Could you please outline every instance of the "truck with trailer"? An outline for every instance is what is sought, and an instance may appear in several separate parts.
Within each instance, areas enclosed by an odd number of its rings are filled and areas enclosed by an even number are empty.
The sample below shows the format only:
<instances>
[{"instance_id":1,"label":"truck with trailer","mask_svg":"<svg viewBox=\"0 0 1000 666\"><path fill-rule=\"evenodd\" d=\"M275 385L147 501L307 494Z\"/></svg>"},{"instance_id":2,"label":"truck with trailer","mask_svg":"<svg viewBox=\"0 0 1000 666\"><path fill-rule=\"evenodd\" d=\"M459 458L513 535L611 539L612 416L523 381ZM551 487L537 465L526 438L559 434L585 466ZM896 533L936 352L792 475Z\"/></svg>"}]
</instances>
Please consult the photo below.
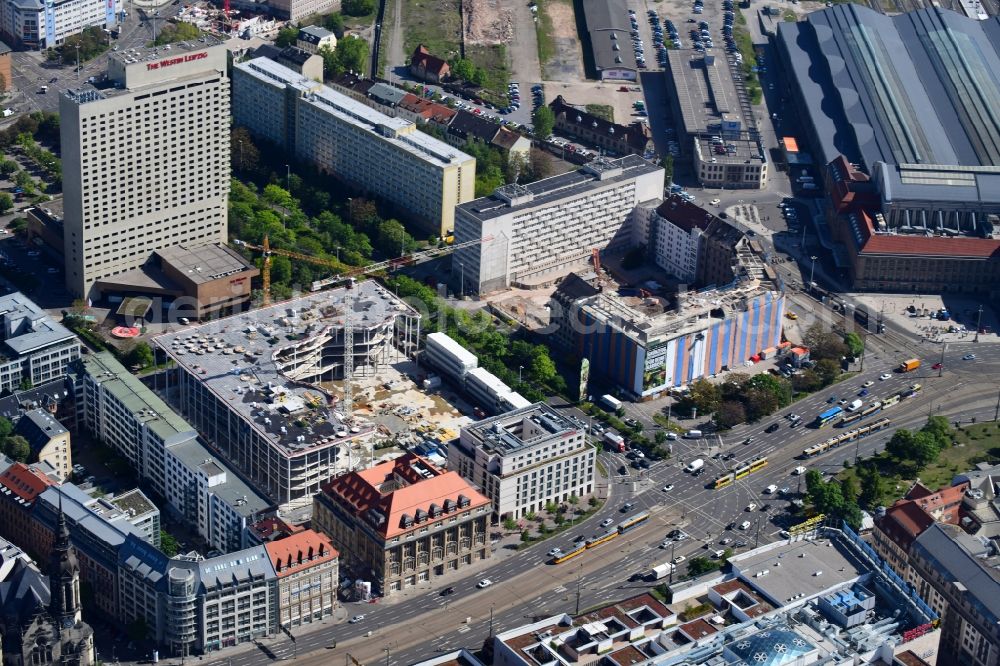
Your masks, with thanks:
<instances>
[{"instance_id":1,"label":"truck with trailer","mask_svg":"<svg viewBox=\"0 0 1000 666\"><path fill-rule=\"evenodd\" d=\"M610 394L601 395L600 402L601 406L610 411L615 412L623 406L622 402Z\"/></svg>"},{"instance_id":2,"label":"truck with trailer","mask_svg":"<svg viewBox=\"0 0 1000 666\"><path fill-rule=\"evenodd\" d=\"M912 358L905 361L898 366L898 372L903 373L913 371L919 368L921 364L920 360L916 358Z\"/></svg>"},{"instance_id":3,"label":"truck with trailer","mask_svg":"<svg viewBox=\"0 0 1000 666\"><path fill-rule=\"evenodd\" d=\"M607 431L603 434L602 441L613 451L623 453L626 451L625 446L625 440L618 434L611 431Z\"/></svg>"}]
</instances>

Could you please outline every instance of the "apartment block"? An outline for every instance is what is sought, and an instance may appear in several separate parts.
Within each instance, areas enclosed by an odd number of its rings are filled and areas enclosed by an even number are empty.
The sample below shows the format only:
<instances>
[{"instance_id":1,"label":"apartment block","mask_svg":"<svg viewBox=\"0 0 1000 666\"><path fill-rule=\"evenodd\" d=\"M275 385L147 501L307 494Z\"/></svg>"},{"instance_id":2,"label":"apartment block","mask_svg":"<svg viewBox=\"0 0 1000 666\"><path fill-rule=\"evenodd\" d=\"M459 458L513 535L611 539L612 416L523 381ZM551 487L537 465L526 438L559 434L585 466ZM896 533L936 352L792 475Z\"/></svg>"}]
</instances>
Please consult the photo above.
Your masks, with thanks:
<instances>
[{"instance_id":1,"label":"apartment block","mask_svg":"<svg viewBox=\"0 0 1000 666\"><path fill-rule=\"evenodd\" d=\"M107 76L113 87L84 86L67 92L60 97L61 139L64 174L64 246L66 287L80 297L100 296L94 284L139 268L158 250L181 243L190 248L227 242L227 209L230 169L229 155L230 93L226 47L198 42L176 44L169 53L151 49L114 51L108 56Z\"/></svg>"},{"instance_id":2,"label":"apartment block","mask_svg":"<svg viewBox=\"0 0 1000 666\"><path fill-rule=\"evenodd\" d=\"M146 386L107 352L86 355L74 366L72 377L82 427L123 455L133 467L167 503L169 511L189 524L214 548L224 552L231 552L247 546L246 527L270 511L272 504L252 488L199 440L196 430L174 412Z\"/></svg>"},{"instance_id":3,"label":"apartment block","mask_svg":"<svg viewBox=\"0 0 1000 666\"><path fill-rule=\"evenodd\" d=\"M278 582L278 624L287 629L318 622L333 615L337 600L339 556L328 537L310 529L263 545L272 562Z\"/></svg>"},{"instance_id":4,"label":"apartment block","mask_svg":"<svg viewBox=\"0 0 1000 666\"><path fill-rule=\"evenodd\" d=\"M15 434L23 436L30 446L33 461L48 463L56 470L62 480L67 480L72 472L72 461L69 431L47 411L42 409L33 409L26 412L18 421L15 427Z\"/></svg>"},{"instance_id":5,"label":"apartment block","mask_svg":"<svg viewBox=\"0 0 1000 666\"><path fill-rule=\"evenodd\" d=\"M80 356L80 341L74 334L60 324L52 320L49 315L36 304L18 291L0 297L0 340L0 391L12 391L22 387L26 383L36 386L64 376L68 365Z\"/></svg>"},{"instance_id":6,"label":"apartment block","mask_svg":"<svg viewBox=\"0 0 1000 666\"><path fill-rule=\"evenodd\" d=\"M368 580L375 590L386 596L453 572L473 563L490 557L491 549L488 540L490 501L471 486L457 472L441 470L419 456L410 453L364 470L350 472L331 479L314 498L312 525L328 535L346 563Z\"/></svg>"},{"instance_id":7,"label":"apartment block","mask_svg":"<svg viewBox=\"0 0 1000 666\"><path fill-rule=\"evenodd\" d=\"M326 290L283 303L157 336L153 344L176 363L177 371L165 379L167 393L177 400L176 406L221 457L240 471L244 478L283 510L309 506L322 483L347 466L346 446L374 435L375 426L359 417L349 422L335 407L338 397L327 383L343 378L345 308L352 311L354 376L372 376L391 363L412 354L419 339L420 314L374 281L363 281L352 287ZM287 335L288 330L299 331L299 336Z\"/></svg>"},{"instance_id":8,"label":"apartment block","mask_svg":"<svg viewBox=\"0 0 1000 666\"><path fill-rule=\"evenodd\" d=\"M478 366L478 358L445 333L439 331L430 333L426 336L422 360L460 385L464 384L467 373Z\"/></svg>"},{"instance_id":9,"label":"apartment block","mask_svg":"<svg viewBox=\"0 0 1000 666\"><path fill-rule=\"evenodd\" d=\"M67 37L78 34L88 27L112 28L117 25L122 5L118 0L64 0L57 2L43 2L39 0L4 0L0 5L0 32L16 46L29 49L48 49L61 45Z\"/></svg>"},{"instance_id":10,"label":"apartment block","mask_svg":"<svg viewBox=\"0 0 1000 666\"><path fill-rule=\"evenodd\" d=\"M641 230L632 224L633 211L641 204L658 203L663 194L664 170L636 156L628 156L615 160L597 159L577 170L525 185L505 185L492 194L458 206L456 210L455 243L479 240L483 243L456 250L453 259L453 285L466 293L479 294L515 286L532 287L554 282L591 258L593 249L621 251L646 242Z\"/></svg>"},{"instance_id":11,"label":"apartment block","mask_svg":"<svg viewBox=\"0 0 1000 666\"><path fill-rule=\"evenodd\" d=\"M449 235L455 227L454 214L455 206L471 200L474 192L475 160L461 151L418 130L413 122L385 115L351 98L266 58L256 58L233 67L233 108L235 124L244 126L255 135L287 148L322 171L366 194L393 205L401 217L419 226L421 232L442 237Z\"/></svg>"},{"instance_id":12,"label":"apartment block","mask_svg":"<svg viewBox=\"0 0 1000 666\"><path fill-rule=\"evenodd\" d=\"M477 486L492 502L494 515L499 519L518 519L542 509L549 502L562 503L573 497L585 497L593 492L596 451L587 441L584 431L545 403L538 403L463 427L459 440L450 446L448 452L449 467Z\"/></svg>"}]
</instances>

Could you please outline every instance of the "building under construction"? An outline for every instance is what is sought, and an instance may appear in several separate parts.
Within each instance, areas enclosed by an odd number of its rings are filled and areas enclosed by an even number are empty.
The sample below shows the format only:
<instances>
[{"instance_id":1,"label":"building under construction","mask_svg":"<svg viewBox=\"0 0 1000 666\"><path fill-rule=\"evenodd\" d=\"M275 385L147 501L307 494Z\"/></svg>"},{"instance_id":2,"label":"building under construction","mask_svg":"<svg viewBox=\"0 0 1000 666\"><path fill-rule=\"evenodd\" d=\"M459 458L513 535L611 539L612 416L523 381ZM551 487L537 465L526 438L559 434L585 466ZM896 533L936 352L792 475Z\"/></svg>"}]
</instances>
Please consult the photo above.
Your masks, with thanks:
<instances>
[{"instance_id":1,"label":"building under construction","mask_svg":"<svg viewBox=\"0 0 1000 666\"><path fill-rule=\"evenodd\" d=\"M353 333L352 377L369 376L393 362L413 354L419 341L420 315L373 280L352 286L321 292L157 337L154 341L159 350L177 363L178 372L167 374L166 386L158 386L220 455L237 467L257 488L285 510L309 504L322 483L346 465L337 461L343 447L374 434L374 426L355 420L341 408L340 394L328 382L343 379L345 352L345 317Z\"/></svg>"}]
</instances>

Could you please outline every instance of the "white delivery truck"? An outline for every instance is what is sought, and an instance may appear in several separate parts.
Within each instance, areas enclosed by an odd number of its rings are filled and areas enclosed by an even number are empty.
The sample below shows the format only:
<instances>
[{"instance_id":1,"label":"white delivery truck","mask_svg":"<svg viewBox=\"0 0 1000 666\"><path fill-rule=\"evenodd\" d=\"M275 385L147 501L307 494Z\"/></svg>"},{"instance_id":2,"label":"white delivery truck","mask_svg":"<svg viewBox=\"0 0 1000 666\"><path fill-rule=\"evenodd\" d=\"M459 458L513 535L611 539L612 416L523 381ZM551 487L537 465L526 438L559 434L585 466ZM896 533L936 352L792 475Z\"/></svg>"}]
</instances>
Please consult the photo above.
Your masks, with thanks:
<instances>
[{"instance_id":1,"label":"white delivery truck","mask_svg":"<svg viewBox=\"0 0 1000 666\"><path fill-rule=\"evenodd\" d=\"M606 394L601 397L600 402L602 406L611 411L616 411L623 406L622 402L610 394Z\"/></svg>"},{"instance_id":2,"label":"white delivery truck","mask_svg":"<svg viewBox=\"0 0 1000 666\"><path fill-rule=\"evenodd\" d=\"M657 565L652 568L651 577L654 580L659 580L668 576L672 570L676 570L676 565L669 562L663 564Z\"/></svg>"},{"instance_id":3,"label":"white delivery truck","mask_svg":"<svg viewBox=\"0 0 1000 666\"><path fill-rule=\"evenodd\" d=\"M846 407L846 411L850 412L854 412L861 408L864 402L860 399L855 399Z\"/></svg>"},{"instance_id":4,"label":"white delivery truck","mask_svg":"<svg viewBox=\"0 0 1000 666\"><path fill-rule=\"evenodd\" d=\"M694 460L685 467L685 471L691 473L695 472L703 467L704 463L703 459L698 458Z\"/></svg>"}]
</instances>

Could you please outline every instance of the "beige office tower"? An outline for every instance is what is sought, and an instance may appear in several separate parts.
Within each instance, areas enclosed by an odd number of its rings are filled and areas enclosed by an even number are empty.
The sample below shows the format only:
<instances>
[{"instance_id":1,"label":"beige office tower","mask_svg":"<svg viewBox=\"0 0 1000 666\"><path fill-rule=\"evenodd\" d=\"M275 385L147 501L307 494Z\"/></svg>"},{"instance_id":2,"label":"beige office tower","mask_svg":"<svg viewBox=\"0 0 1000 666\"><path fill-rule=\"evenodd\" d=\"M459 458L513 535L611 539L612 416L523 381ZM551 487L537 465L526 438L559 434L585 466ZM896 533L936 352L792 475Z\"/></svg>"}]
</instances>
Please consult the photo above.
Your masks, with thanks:
<instances>
[{"instance_id":1,"label":"beige office tower","mask_svg":"<svg viewBox=\"0 0 1000 666\"><path fill-rule=\"evenodd\" d=\"M109 55L108 84L67 91L60 100L64 185L64 242L66 286L80 297L91 297L96 282L141 267L156 250L179 244L192 248L227 241L227 206L230 178L230 81L227 74L227 50L221 45L194 42L161 49L117 51Z\"/></svg>"}]
</instances>

